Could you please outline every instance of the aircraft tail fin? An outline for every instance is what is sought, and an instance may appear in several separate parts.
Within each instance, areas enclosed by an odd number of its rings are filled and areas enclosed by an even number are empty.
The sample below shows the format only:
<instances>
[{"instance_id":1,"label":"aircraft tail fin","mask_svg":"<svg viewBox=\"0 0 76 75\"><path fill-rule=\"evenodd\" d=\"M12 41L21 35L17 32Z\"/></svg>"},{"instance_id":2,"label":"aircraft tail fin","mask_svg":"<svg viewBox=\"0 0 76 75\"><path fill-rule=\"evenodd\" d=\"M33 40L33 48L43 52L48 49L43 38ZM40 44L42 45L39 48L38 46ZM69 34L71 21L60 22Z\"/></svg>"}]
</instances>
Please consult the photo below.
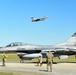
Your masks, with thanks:
<instances>
[{"instance_id":1,"label":"aircraft tail fin","mask_svg":"<svg viewBox=\"0 0 76 75\"><path fill-rule=\"evenodd\" d=\"M31 17L31 19L34 19L34 17Z\"/></svg>"},{"instance_id":2,"label":"aircraft tail fin","mask_svg":"<svg viewBox=\"0 0 76 75\"><path fill-rule=\"evenodd\" d=\"M76 31L66 42L58 44L56 45L61 45L70 46L71 47L72 46L76 46Z\"/></svg>"},{"instance_id":3,"label":"aircraft tail fin","mask_svg":"<svg viewBox=\"0 0 76 75\"><path fill-rule=\"evenodd\" d=\"M66 42L67 45L72 46L76 46L76 31Z\"/></svg>"}]
</instances>

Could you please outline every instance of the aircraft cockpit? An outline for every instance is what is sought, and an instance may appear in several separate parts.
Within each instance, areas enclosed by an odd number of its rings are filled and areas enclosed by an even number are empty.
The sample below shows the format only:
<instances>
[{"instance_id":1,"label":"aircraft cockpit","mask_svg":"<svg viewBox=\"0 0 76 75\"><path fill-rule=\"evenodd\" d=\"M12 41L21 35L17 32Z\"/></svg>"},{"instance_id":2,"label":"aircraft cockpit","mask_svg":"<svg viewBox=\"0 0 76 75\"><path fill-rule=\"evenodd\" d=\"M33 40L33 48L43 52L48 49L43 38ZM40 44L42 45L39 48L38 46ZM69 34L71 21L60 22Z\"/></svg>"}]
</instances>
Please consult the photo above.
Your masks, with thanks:
<instances>
[{"instance_id":1,"label":"aircraft cockpit","mask_svg":"<svg viewBox=\"0 0 76 75\"><path fill-rule=\"evenodd\" d=\"M25 43L19 42L15 42L13 43L12 43L6 46L7 47L19 46L24 45L28 45Z\"/></svg>"}]
</instances>

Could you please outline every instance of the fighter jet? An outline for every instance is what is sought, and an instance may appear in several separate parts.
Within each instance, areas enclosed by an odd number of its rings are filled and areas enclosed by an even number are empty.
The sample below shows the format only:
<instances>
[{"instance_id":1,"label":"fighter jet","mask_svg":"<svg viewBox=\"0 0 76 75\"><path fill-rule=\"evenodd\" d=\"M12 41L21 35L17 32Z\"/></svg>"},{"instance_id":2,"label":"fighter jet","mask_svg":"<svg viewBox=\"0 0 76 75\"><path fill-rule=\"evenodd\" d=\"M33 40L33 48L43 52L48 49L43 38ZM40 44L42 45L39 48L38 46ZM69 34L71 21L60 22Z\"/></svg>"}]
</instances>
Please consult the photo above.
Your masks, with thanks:
<instances>
[{"instance_id":1,"label":"fighter jet","mask_svg":"<svg viewBox=\"0 0 76 75\"><path fill-rule=\"evenodd\" d=\"M46 16L42 16L44 17L38 18L31 17L32 22L44 21L44 20L49 17Z\"/></svg>"},{"instance_id":2,"label":"fighter jet","mask_svg":"<svg viewBox=\"0 0 76 75\"><path fill-rule=\"evenodd\" d=\"M65 42L60 44L52 45L36 45L30 44L19 42L15 42L8 45L0 49L0 52L10 53L11 52L16 52L19 57L21 60L25 59L29 59L36 58L40 56L45 57L45 56L48 50L49 51L50 50L53 54L55 57L59 57L61 59L68 58L68 55L75 55L76 57L76 32Z\"/></svg>"}]
</instances>

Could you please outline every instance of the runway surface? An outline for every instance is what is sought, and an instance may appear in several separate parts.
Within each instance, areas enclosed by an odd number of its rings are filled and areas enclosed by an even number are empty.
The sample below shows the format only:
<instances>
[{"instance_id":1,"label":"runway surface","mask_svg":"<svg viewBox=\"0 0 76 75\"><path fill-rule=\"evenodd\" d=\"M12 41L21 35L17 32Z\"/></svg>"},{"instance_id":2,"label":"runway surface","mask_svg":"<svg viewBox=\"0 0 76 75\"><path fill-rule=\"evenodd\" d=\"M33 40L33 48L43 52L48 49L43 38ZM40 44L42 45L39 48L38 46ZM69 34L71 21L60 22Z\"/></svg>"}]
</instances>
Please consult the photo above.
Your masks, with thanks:
<instances>
[{"instance_id":1,"label":"runway surface","mask_svg":"<svg viewBox=\"0 0 76 75\"><path fill-rule=\"evenodd\" d=\"M4 67L3 68L2 63L0 63L0 71L7 72L13 72L18 73L24 75L76 75L76 63L61 63L53 64L52 68L53 66L53 71L51 72L47 72L46 66L47 68L46 64L43 64L42 67L37 66L36 63L6 63L6 66Z\"/></svg>"}]
</instances>

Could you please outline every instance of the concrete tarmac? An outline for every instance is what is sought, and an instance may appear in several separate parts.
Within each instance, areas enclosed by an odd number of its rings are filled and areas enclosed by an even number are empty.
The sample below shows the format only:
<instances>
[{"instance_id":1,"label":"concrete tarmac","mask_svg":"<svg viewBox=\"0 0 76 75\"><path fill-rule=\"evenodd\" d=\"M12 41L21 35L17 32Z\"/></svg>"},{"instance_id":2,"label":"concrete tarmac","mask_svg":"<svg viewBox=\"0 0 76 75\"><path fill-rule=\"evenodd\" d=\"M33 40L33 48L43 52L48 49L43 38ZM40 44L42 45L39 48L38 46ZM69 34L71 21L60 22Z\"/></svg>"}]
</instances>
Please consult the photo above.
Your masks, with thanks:
<instances>
[{"instance_id":1,"label":"concrete tarmac","mask_svg":"<svg viewBox=\"0 0 76 75\"><path fill-rule=\"evenodd\" d=\"M76 75L76 63L61 63L53 64L52 68L53 68L52 72L47 72L47 67L46 69L47 65L45 64L44 63L41 67L36 65L36 63L6 63L6 67L5 65L3 68L2 63L0 63L0 73L1 71L5 72L3 71L8 72L15 72L16 74L16 72L21 74L24 75Z\"/></svg>"}]
</instances>

